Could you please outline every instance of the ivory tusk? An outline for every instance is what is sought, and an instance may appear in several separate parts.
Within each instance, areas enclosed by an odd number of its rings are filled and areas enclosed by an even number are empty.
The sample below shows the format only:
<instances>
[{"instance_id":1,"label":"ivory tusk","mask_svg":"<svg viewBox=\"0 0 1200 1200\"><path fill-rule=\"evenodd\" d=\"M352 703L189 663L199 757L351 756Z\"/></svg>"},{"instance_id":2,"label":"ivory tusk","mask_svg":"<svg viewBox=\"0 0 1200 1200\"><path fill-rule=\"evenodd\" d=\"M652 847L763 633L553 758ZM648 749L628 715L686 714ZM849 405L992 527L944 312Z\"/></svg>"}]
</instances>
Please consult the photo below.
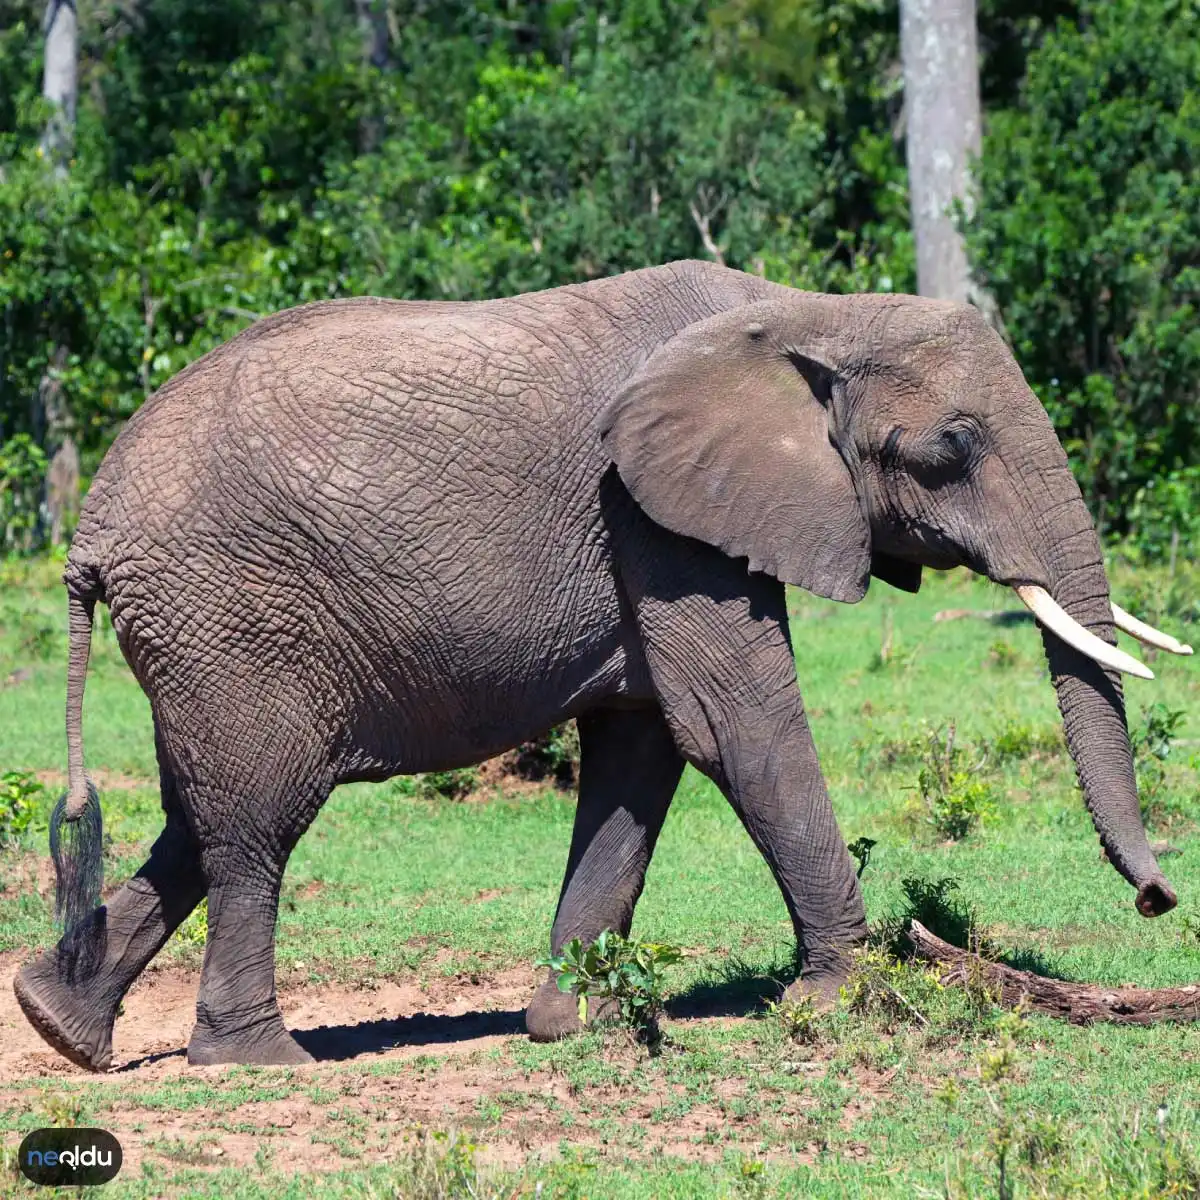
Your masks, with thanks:
<instances>
[{"instance_id":1,"label":"ivory tusk","mask_svg":"<svg viewBox=\"0 0 1200 1200\"><path fill-rule=\"evenodd\" d=\"M1147 645L1178 655L1191 655L1193 651L1191 646L1183 643L1134 617L1113 602L1112 607L1114 622L1117 627Z\"/></svg>"},{"instance_id":2,"label":"ivory tusk","mask_svg":"<svg viewBox=\"0 0 1200 1200\"><path fill-rule=\"evenodd\" d=\"M1014 588L1018 596L1040 622L1070 646L1105 667L1147 679L1153 679L1154 675L1143 663L1116 647L1110 645L1082 626L1056 603L1045 589L1034 585L1021 585Z\"/></svg>"}]
</instances>

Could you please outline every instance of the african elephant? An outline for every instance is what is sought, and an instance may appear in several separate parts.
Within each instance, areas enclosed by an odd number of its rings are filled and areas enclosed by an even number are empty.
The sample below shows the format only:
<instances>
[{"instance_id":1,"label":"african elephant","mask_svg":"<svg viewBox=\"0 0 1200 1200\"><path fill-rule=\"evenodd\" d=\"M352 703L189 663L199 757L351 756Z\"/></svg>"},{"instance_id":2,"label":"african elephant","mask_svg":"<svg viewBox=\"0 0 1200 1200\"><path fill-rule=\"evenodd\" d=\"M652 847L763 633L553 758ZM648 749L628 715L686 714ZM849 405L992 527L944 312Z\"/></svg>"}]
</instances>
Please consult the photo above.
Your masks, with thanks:
<instances>
[{"instance_id":1,"label":"african elephant","mask_svg":"<svg viewBox=\"0 0 1200 1200\"><path fill-rule=\"evenodd\" d=\"M578 810L551 943L628 928L660 827L686 761L718 784L771 868L796 928L802 990L831 996L867 926L856 874L835 822L796 683L783 584L843 602L859 601L873 576L915 592L923 568L962 565L1019 590L1039 618L1068 743L1101 842L1147 917L1175 906L1142 827L1117 669L1149 673L1115 646L1114 617L1096 533L1051 424L1005 345L972 308L904 296L807 294L707 263L685 262L479 304L357 299L317 303L266 318L176 375L128 422L96 473L69 556L68 793L51 823L57 858L68 932L55 949L22 969L15 986L23 1010L49 1043L78 1065L104 1070L121 995L206 893L209 929L189 1061L294 1064L309 1057L284 1028L274 989L274 938L280 881L290 852L336 784L474 764L575 716L582 749ZM152 706L166 826L137 874L98 908L98 801L84 774L80 713L95 602L106 602L121 649ZM529 1032L545 1039L575 1028L574 1002L546 981L526 1014Z\"/></svg>"}]
</instances>

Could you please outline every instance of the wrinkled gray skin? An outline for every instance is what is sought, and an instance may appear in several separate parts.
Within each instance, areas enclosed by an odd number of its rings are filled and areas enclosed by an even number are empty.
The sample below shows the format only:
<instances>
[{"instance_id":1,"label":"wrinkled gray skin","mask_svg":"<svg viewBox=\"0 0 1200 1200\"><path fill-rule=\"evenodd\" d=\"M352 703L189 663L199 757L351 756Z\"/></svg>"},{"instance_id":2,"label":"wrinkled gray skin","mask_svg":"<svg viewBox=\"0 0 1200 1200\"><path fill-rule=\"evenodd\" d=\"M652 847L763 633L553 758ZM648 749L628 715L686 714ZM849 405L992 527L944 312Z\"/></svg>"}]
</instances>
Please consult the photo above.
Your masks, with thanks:
<instances>
[{"instance_id":1,"label":"wrinkled gray skin","mask_svg":"<svg viewBox=\"0 0 1200 1200\"><path fill-rule=\"evenodd\" d=\"M1098 538L1049 421L1005 346L972 309L908 297L804 294L705 263L681 263L486 304L428 304L363 299L316 304L267 318L175 377L127 425L97 473L65 571L73 618L72 683L80 688L91 604L106 601L124 655L152 703L167 825L143 868L80 928L102 961L92 971L72 969L60 947L22 970L16 987L26 1012L53 1045L79 1064L104 1069L120 997L205 893L209 927L190 1062L297 1063L309 1057L285 1030L275 998L273 944L280 879L289 854L336 783L470 765L576 716L583 745L579 805L551 946L611 928L627 932L656 838L686 760L716 781L771 867L794 923L802 969L796 988L829 996L845 978L848 951L866 932L861 894L826 793L796 680L783 582L844 602L862 598L872 574L915 591L921 568L964 564L1002 584L1040 584L1082 625L1115 642ZM1046 652L1085 798L1107 853L1149 916L1175 904L1141 826L1119 680L1046 632ZM526 1014L531 1034L545 1039L577 1029L573 1002L546 981ZM72 794L82 788L82 753L74 754Z\"/></svg>"}]
</instances>

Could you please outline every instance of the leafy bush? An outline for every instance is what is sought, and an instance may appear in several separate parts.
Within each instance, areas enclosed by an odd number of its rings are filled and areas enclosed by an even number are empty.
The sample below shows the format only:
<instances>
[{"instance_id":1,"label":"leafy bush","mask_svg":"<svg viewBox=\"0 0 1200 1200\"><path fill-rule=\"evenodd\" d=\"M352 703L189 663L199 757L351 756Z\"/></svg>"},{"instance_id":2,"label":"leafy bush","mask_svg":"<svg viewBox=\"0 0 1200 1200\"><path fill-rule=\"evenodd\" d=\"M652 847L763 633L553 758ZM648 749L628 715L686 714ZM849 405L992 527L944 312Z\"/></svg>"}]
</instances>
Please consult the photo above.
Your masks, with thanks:
<instances>
[{"instance_id":1,"label":"leafy bush","mask_svg":"<svg viewBox=\"0 0 1200 1200\"><path fill-rule=\"evenodd\" d=\"M804 995L795 1000L786 997L777 1002L769 1002L767 1008L768 1013L777 1023L780 1031L787 1040L799 1044L810 1044L819 1040L822 1013L818 1010L815 995Z\"/></svg>"},{"instance_id":2,"label":"leafy bush","mask_svg":"<svg viewBox=\"0 0 1200 1200\"><path fill-rule=\"evenodd\" d=\"M981 822L991 816L994 810L994 791L991 783L979 773L983 762L968 762L966 753L955 745L955 725L951 724L944 730L935 730L929 735L924 761L918 776L917 787L920 797L917 814L941 839L960 840L975 830Z\"/></svg>"},{"instance_id":3,"label":"leafy bush","mask_svg":"<svg viewBox=\"0 0 1200 1200\"><path fill-rule=\"evenodd\" d=\"M988 758L998 766L1012 761L1055 756L1065 750L1065 743L1061 730L1057 728L1035 729L1026 725L1010 723L985 746L985 752Z\"/></svg>"},{"instance_id":4,"label":"leafy bush","mask_svg":"<svg viewBox=\"0 0 1200 1200\"><path fill-rule=\"evenodd\" d=\"M1186 710L1170 708L1159 701L1145 708L1141 721L1131 732L1131 736L1140 805L1143 821L1148 824L1163 824L1174 814L1174 806L1169 803L1166 761L1170 755L1176 732L1186 719Z\"/></svg>"},{"instance_id":5,"label":"leafy bush","mask_svg":"<svg viewBox=\"0 0 1200 1200\"><path fill-rule=\"evenodd\" d=\"M657 1038L657 1019L662 1009L665 968L682 960L682 951L673 945L647 942L611 931L602 931L592 944L585 946L578 937L569 941L558 954L534 963L556 973L558 989L578 996L579 1020L586 1022L590 1000L614 1002L620 1022L652 1045Z\"/></svg>"},{"instance_id":6,"label":"leafy bush","mask_svg":"<svg viewBox=\"0 0 1200 1200\"><path fill-rule=\"evenodd\" d=\"M473 766L442 771L424 773L417 776L414 787L414 793L418 798L429 801L434 800L459 800L464 798L478 787L480 777L478 769Z\"/></svg>"},{"instance_id":7,"label":"leafy bush","mask_svg":"<svg viewBox=\"0 0 1200 1200\"><path fill-rule=\"evenodd\" d=\"M1010 642L1001 639L994 642L990 647L987 658L988 665L998 670L1010 670L1020 662L1020 656Z\"/></svg>"},{"instance_id":8,"label":"leafy bush","mask_svg":"<svg viewBox=\"0 0 1200 1200\"><path fill-rule=\"evenodd\" d=\"M520 745L511 755L515 772L523 778L535 781L550 779L559 787L568 788L574 785L578 776L580 757L579 737L575 723L571 721L555 727L542 736Z\"/></svg>"},{"instance_id":9,"label":"leafy bush","mask_svg":"<svg viewBox=\"0 0 1200 1200\"><path fill-rule=\"evenodd\" d=\"M842 990L846 1008L850 1013L873 1018L889 1030L914 1023L925 1025L929 1022L927 1011L940 1001L944 989L933 971L901 961L886 951L873 947L866 947L856 952L848 979Z\"/></svg>"},{"instance_id":10,"label":"leafy bush","mask_svg":"<svg viewBox=\"0 0 1200 1200\"><path fill-rule=\"evenodd\" d=\"M44 791L44 787L31 772L10 770L0 775L0 848L11 847L32 824L36 809L34 798Z\"/></svg>"},{"instance_id":11,"label":"leafy bush","mask_svg":"<svg viewBox=\"0 0 1200 1200\"><path fill-rule=\"evenodd\" d=\"M1200 281L1200 190L1195 187L1195 164L1200 158L1200 8L1177 0L1085 0L1078 26L1063 21L1029 57L1027 75L1016 107L990 113L979 174L981 201L970 237L976 271L1000 303L1018 360L1052 416L1095 516L1102 526L1131 529L1142 550L1158 555L1168 553L1171 530L1194 537L1200 508L1200 410L1193 400L1200 387L1200 325L1195 304Z\"/></svg>"},{"instance_id":12,"label":"leafy bush","mask_svg":"<svg viewBox=\"0 0 1200 1200\"><path fill-rule=\"evenodd\" d=\"M203 950L206 944L208 935L208 901L206 896L180 925L172 936L175 944L190 951Z\"/></svg>"},{"instance_id":13,"label":"leafy bush","mask_svg":"<svg viewBox=\"0 0 1200 1200\"><path fill-rule=\"evenodd\" d=\"M903 948L897 936L915 919L943 940L985 957L995 957L996 948L980 921L975 908L961 897L959 881L952 877L943 877L933 880L917 877L905 877L902 881L905 902L901 910L880 928L888 930L892 940L888 945L893 952L900 952Z\"/></svg>"},{"instance_id":14,"label":"leafy bush","mask_svg":"<svg viewBox=\"0 0 1200 1200\"><path fill-rule=\"evenodd\" d=\"M0 445L0 551L6 547L18 551L27 551L33 546L39 521L39 509L43 479L48 463L45 451L27 434L18 434Z\"/></svg>"}]
</instances>

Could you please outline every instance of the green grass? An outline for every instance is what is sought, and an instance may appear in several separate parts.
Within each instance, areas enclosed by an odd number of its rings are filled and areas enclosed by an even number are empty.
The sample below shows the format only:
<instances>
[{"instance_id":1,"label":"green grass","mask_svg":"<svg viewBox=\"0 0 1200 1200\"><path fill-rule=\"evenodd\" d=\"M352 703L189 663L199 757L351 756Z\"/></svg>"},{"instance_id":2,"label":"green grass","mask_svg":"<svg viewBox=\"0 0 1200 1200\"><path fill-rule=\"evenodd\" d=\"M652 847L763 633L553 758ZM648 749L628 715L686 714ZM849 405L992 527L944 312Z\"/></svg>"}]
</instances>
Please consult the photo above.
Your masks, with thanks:
<instances>
[{"instance_id":1,"label":"green grass","mask_svg":"<svg viewBox=\"0 0 1200 1200\"><path fill-rule=\"evenodd\" d=\"M931 1001L912 983L925 1022L843 1012L822 1021L815 1042L793 1043L759 1001L769 978L785 976L792 951L787 914L769 873L716 788L689 769L664 827L633 932L689 949L669 975L668 1051L653 1060L610 1036L539 1047L515 1036L485 1050L326 1064L306 1073L240 1069L195 1078L90 1080L78 1075L0 1084L0 1131L33 1129L64 1096L99 1126L167 1110L186 1117L187 1139L146 1134L146 1167L109 1187L111 1196L329 1196L515 1194L566 1196L998 1195L997 1144L1011 1133L1008 1167L1020 1195L1195 1195L1197 1032L1188 1027L1078 1029L1033 1017L1021 1024L1011 1076L988 1085L980 1068L1009 1037L988 1005L971 1008L965 998ZM1157 655L1155 683L1126 682L1132 725L1154 700L1187 714L1163 770L1158 836L1182 852L1163 860L1181 908L1153 922L1135 914L1132 890L1102 858L1057 737L1058 716L1033 625L932 620L939 609L1016 607L1002 591L959 572L928 578L917 598L876 586L861 606L839 607L797 593L790 598L799 678L844 836L876 840L862 883L873 922L900 908L904 878L952 876L1004 952L1034 954L1055 974L1110 984L1170 985L1200 980L1200 837L1196 824L1199 666ZM569 840L573 800L551 789L479 803L432 800L388 784L339 788L291 858L278 930L281 979L333 983L504 971L543 956ZM63 771L64 607L54 563L10 563L0 571L0 770ZM88 767L101 781L112 882L132 873L161 824L148 708L103 625L95 641L84 715ZM992 785L982 824L958 841L942 841L922 813L917 785L929 732L952 724L965 761ZM0 951L25 951L53 939L49 902L24 884L43 849L52 788L38 798L39 814L18 848L0 852ZM308 1157L254 1114L295 1097L320 1107L318 1180ZM196 1139L233 1138L259 1131L261 1170L223 1166ZM467 1079L470 1103L408 1112L403 1096ZM194 930L163 953L194 966L200 954ZM682 1018L700 1002L715 999L736 1017ZM1162 626L1194 641L1198 632L1158 613ZM450 1139L415 1134L415 1126L454 1129ZM521 1146L528 1129L538 1153Z\"/></svg>"}]
</instances>

